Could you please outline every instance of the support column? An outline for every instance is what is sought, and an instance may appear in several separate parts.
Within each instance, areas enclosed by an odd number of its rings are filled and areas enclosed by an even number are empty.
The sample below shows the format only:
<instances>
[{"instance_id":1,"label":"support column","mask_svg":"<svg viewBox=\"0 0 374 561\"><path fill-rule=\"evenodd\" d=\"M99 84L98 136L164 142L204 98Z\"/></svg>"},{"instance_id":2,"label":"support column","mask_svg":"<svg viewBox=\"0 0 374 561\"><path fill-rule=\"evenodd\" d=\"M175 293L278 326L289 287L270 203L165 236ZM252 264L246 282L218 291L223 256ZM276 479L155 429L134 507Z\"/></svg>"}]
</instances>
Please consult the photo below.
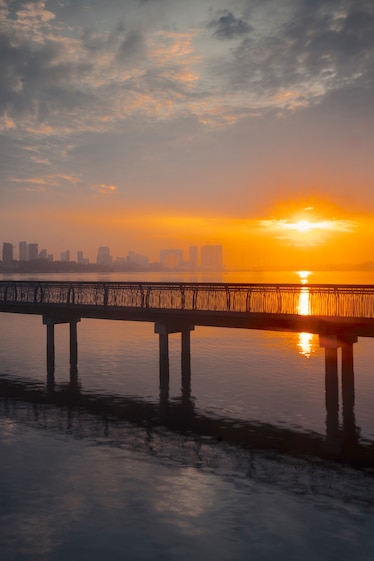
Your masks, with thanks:
<instances>
[{"instance_id":1,"label":"support column","mask_svg":"<svg viewBox=\"0 0 374 561\"><path fill-rule=\"evenodd\" d=\"M47 376L48 374L47 382L51 384L51 377L54 373L55 363L55 324L64 324L69 323L70 327L70 360L71 372L77 374L77 351L78 347L77 342L77 324L80 320L80 318L73 318L73 319L64 317L44 315L43 318L43 323L47 328Z\"/></svg>"},{"instance_id":2,"label":"support column","mask_svg":"<svg viewBox=\"0 0 374 561\"><path fill-rule=\"evenodd\" d=\"M326 406L327 410L335 411L337 412L339 407L338 392L338 370L337 351L337 347L325 347L325 386Z\"/></svg>"},{"instance_id":3,"label":"support column","mask_svg":"<svg viewBox=\"0 0 374 561\"><path fill-rule=\"evenodd\" d=\"M183 399L189 399L191 395L191 355L190 346L191 336L190 338L191 329L186 329L181 331L181 361L182 383L182 395Z\"/></svg>"},{"instance_id":4,"label":"support column","mask_svg":"<svg viewBox=\"0 0 374 561\"><path fill-rule=\"evenodd\" d=\"M74 320L69 323L70 346L70 367L73 372L77 371L78 348L77 339L77 324L78 320Z\"/></svg>"},{"instance_id":5,"label":"support column","mask_svg":"<svg viewBox=\"0 0 374 561\"><path fill-rule=\"evenodd\" d=\"M353 349L353 342L342 342L342 393L343 409L353 410L354 404L355 395L354 382L354 372Z\"/></svg>"},{"instance_id":6,"label":"support column","mask_svg":"<svg viewBox=\"0 0 374 561\"><path fill-rule=\"evenodd\" d=\"M169 381L169 344L168 333L159 333L159 357L160 379L160 386L167 386L168 389Z\"/></svg>"},{"instance_id":7,"label":"support column","mask_svg":"<svg viewBox=\"0 0 374 561\"><path fill-rule=\"evenodd\" d=\"M336 336L320 336L320 346L325 348L325 395L326 417L326 431L328 440L332 443L335 441L338 435L339 427L339 420L338 413L339 409L338 386L338 365L337 352L339 344Z\"/></svg>"},{"instance_id":8,"label":"support column","mask_svg":"<svg viewBox=\"0 0 374 561\"><path fill-rule=\"evenodd\" d=\"M354 412L355 391L354 384L354 371L353 348L353 344L357 341L357 337L348 341L342 341L342 398L343 406L342 410L343 420L343 429L344 445L351 453L353 448L357 445L359 431L357 430Z\"/></svg>"},{"instance_id":9,"label":"support column","mask_svg":"<svg viewBox=\"0 0 374 561\"><path fill-rule=\"evenodd\" d=\"M168 397L169 393L169 344L168 335L174 333L181 333L182 341L181 357L182 375L182 395L186 395L189 399L191 391L191 376L190 353L190 331L195 328L192 326L156 323L154 330L159 336L159 354L160 376L160 398Z\"/></svg>"},{"instance_id":10,"label":"support column","mask_svg":"<svg viewBox=\"0 0 374 561\"><path fill-rule=\"evenodd\" d=\"M52 323L46 325L47 331L47 372L48 376L53 376L54 372L55 364L55 349L54 328L54 324Z\"/></svg>"},{"instance_id":11,"label":"support column","mask_svg":"<svg viewBox=\"0 0 374 561\"><path fill-rule=\"evenodd\" d=\"M154 329L155 333L159 334L159 381L160 399L160 403L163 407L168 404L169 392L169 342L168 338L169 332L168 328L163 324L156 323Z\"/></svg>"}]
</instances>

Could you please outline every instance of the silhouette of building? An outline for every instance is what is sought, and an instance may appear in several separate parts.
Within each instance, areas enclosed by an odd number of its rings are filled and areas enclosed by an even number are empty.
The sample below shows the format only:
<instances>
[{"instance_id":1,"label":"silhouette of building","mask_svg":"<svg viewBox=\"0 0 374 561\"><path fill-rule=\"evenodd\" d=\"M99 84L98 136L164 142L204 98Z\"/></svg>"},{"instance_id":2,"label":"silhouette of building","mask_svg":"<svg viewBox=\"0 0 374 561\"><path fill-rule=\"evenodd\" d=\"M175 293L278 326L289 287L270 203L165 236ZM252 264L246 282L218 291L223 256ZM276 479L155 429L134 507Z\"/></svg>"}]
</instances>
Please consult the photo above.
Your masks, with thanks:
<instances>
[{"instance_id":1,"label":"silhouette of building","mask_svg":"<svg viewBox=\"0 0 374 561\"><path fill-rule=\"evenodd\" d=\"M28 245L26 241L20 241L19 244L19 261L28 261L29 257L28 252Z\"/></svg>"},{"instance_id":2,"label":"silhouette of building","mask_svg":"<svg viewBox=\"0 0 374 561\"><path fill-rule=\"evenodd\" d=\"M36 243L31 243L27 245L28 253L28 260L37 260L39 255L38 246L38 244Z\"/></svg>"},{"instance_id":3,"label":"silhouette of building","mask_svg":"<svg viewBox=\"0 0 374 561\"><path fill-rule=\"evenodd\" d=\"M199 266L198 259L198 247L196 246L191 246L189 249L189 266L190 270L195 271L198 269L198 264Z\"/></svg>"},{"instance_id":4,"label":"silhouette of building","mask_svg":"<svg viewBox=\"0 0 374 561\"><path fill-rule=\"evenodd\" d=\"M13 244L6 242L3 243L2 259L4 264L7 263L11 263L13 260Z\"/></svg>"},{"instance_id":5,"label":"silhouette of building","mask_svg":"<svg viewBox=\"0 0 374 561\"><path fill-rule=\"evenodd\" d=\"M149 265L149 258L141 254L137 253L133 251L129 251L127 258L127 263L133 265L142 267L147 268Z\"/></svg>"},{"instance_id":6,"label":"silhouette of building","mask_svg":"<svg viewBox=\"0 0 374 561\"><path fill-rule=\"evenodd\" d=\"M224 267L223 268L222 253L222 246L218 245L206 245L201 247L201 266L202 270L209 271L222 271Z\"/></svg>"},{"instance_id":7,"label":"silhouette of building","mask_svg":"<svg viewBox=\"0 0 374 561\"><path fill-rule=\"evenodd\" d=\"M80 264L85 265L89 264L89 259L84 257L83 252L84 251L81 250L77 251L77 263Z\"/></svg>"},{"instance_id":8,"label":"silhouette of building","mask_svg":"<svg viewBox=\"0 0 374 561\"><path fill-rule=\"evenodd\" d=\"M98 248L98 254L96 260L97 265L102 265L107 266L112 265L112 257L110 254L110 248L107 246L102 246Z\"/></svg>"},{"instance_id":9,"label":"silhouette of building","mask_svg":"<svg viewBox=\"0 0 374 561\"><path fill-rule=\"evenodd\" d=\"M65 250L67 251L61 252L60 256L60 260L63 262L70 262L70 250Z\"/></svg>"},{"instance_id":10,"label":"silhouette of building","mask_svg":"<svg viewBox=\"0 0 374 561\"><path fill-rule=\"evenodd\" d=\"M117 257L114 262L114 266L117 268L122 268L126 267L127 263L127 258L125 257Z\"/></svg>"},{"instance_id":11,"label":"silhouette of building","mask_svg":"<svg viewBox=\"0 0 374 561\"><path fill-rule=\"evenodd\" d=\"M183 251L179 249L165 249L160 251L160 262L165 268L172 269L180 269L183 265Z\"/></svg>"},{"instance_id":12,"label":"silhouette of building","mask_svg":"<svg viewBox=\"0 0 374 561\"><path fill-rule=\"evenodd\" d=\"M39 255L39 259L43 259L47 260L48 256L47 251L46 249L42 249L41 251L40 249Z\"/></svg>"}]
</instances>

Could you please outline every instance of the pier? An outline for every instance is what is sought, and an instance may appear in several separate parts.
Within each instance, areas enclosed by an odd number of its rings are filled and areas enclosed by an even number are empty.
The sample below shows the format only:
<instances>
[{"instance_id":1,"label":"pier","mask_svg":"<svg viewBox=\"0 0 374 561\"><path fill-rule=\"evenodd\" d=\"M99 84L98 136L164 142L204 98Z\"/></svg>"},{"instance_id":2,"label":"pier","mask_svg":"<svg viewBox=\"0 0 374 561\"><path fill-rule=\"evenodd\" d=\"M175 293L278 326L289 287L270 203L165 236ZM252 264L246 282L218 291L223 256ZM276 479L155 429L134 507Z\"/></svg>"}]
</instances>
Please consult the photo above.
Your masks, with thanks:
<instances>
[{"instance_id":1,"label":"pier","mask_svg":"<svg viewBox=\"0 0 374 561\"><path fill-rule=\"evenodd\" d=\"M319 342L325 353L325 392L326 408L332 419L336 419L339 406L338 396L339 372L341 379L343 410L348 418L354 406L354 366L353 347L360 337L374 337L374 286L366 285L235 284L221 283L72 282L0 281L0 312L40 315L46 328L46 357L48 378L53 381L55 361L55 325L63 323L69 324L71 377L76 376L78 360L78 324L82 318L150 322L154 324L154 330L159 339L159 356L160 390L167 396L169 381L169 334L181 333L182 386L185 395L189 395L191 384L191 334L196 326L206 326L318 334ZM342 366L339 367L339 348Z\"/></svg>"}]
</instances>

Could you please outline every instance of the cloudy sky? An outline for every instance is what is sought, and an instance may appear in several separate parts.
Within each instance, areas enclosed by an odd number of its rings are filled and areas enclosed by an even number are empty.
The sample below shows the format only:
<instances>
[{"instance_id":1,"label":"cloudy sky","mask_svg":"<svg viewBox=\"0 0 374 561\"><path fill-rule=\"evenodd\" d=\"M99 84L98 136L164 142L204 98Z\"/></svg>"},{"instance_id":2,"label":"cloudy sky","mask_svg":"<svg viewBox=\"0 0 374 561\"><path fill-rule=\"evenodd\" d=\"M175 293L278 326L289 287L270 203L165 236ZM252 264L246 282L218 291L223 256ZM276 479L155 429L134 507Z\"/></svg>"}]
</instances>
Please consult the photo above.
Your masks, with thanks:
<instances>
[{"instance_id":1,"label":"cloudy sky","mask_svg":"<svg viewBox=\"0 0 374 561\"><path fill-rule=\"evenodd\" d=\"M374 4L373 0L135 0L0 0L0 242L36 241L57 257L62 250L70 249L73 257L78 248L94 260L99 245L110 245L114 258L133 250L157 259L160 248L222 243L227 266L264 266L289 260L292 265L320 262L359 262L374 259L374 92Z\"/></svg>"}]
</instances>

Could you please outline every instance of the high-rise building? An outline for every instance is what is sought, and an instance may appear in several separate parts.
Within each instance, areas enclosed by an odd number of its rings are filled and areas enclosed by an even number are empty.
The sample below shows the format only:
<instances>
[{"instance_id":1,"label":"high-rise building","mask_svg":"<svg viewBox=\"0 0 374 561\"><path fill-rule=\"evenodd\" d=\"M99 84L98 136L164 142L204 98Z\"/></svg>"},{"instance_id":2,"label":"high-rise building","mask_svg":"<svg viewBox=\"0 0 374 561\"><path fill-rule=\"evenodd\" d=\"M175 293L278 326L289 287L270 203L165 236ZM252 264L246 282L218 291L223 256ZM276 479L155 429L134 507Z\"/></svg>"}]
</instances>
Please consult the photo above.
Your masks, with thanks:
<instances>
[{"instance_id":1,"label":"high-rise building","mask_svg":"<svg viewBox=\"0 0 374 561\"><path fill-rule=\"evenodd\" d=\"M70 250L65 250L67 251L61 252L60 256L60 260L64 262L70 262Z\"/></svg>"},{"instance_id":2,"label":"high-rise building","mask_svg":"<svg viewBox=\"0 0 374 561\"><path fill-rule=\"evenodd\" d=\"M223 268L222 255L222 246L218 245L206 245L201 248L201 266L202 270L209 271L222 271L224 267Z\"/></svg>"},{"instance_id":3,"label":"high-rise building","mask_svg":"<svg viewBox=\"0 0 374 561\"><path fill-rule=\"evenodd\" d=\"M39 253L38 250L38 244L36 243L31 243L29 244L28 245L28 260L37 260L38 258Z\"/></svg>"},{"instance_id":4,"label":"high-rise building","mask_svg":"<svg viewBox=\"0 0 374 561\"><path fill-rule=\"evenodd\" d=\"M189 249L189 266L190 270L195 271L198 269L198 247L196 246L191 246Z\"/></svg>"},{"instance_id":5,"label":"high-rise building","mask_svg":"<svg viewBox=\"0 0 374 561\"><path fill-rule=\"evenodd\" d=\"M149 258L141 254L137 253L133 251L129 251L128 254L127 259L127 263L131 264L132 265L138 266L146 268L149 266Z\"/></svg>"},{"instance_id":6,"label":"high-rise building","mask_svg":"<svg viewBox=\"0 0 374 561\"><path fill-rule=\"evenodd\" d=\"M160 263L165 267L169 269L177 269L183 267L183 251L179 249L165 249L160 251Z\"/></svg>"},{"instance_id":7,"label":"high-rise building","mask_svg":"<svg viewBox=\"0 0 374 561\"><path fill-rule=\"evenodd\" d=\"M13 260L13 244L6 242L4 242L3 245L2 259L4 264L7 263L11 263Z\"/></svg>"},{"instance_id":8,"label":"high-rise building","mask_svg":"<svg viewBox=\"0 0 374 561\"><path fill-rule=\"evenodd\" d=\"M46 261L48 254L46 249L42 249L41 251L40 249L39 255L39 259L45 259Z\"/></svg>"},{"instance_id":9,"label":"high-rise building","mask_svg":"<svg viewBox=\"0 0 374 561\"><path fill-rule=\"evenodd\" d=\"M82 250L78 250L77 253L77 263L80 264L85 265L89 263L89 259L84 257L83 252Z\"/></svg>"},{"instance_id":10,"label":"high-rise building","mask_svg":"<svg viewBox=\"0 0 374 561\"><path fill-rule=\"evenodd\" d=\"M110 254L110 248L107 246L102 246L98 248L98 254L96 260L97 265L102 265L107 266L112 264L112 257Z\"/></svg>"},{"instance_id":11,"label":"high-rise building","mask_svg":"<svg viewBox=\"0 0 374 561\"><path fill-rule=\"evenodd\" d=\"M28 245L26 241L20 241L19 244L19 261L27 261L29 260L28 249Z\"/></svg>"}]
</instances>

